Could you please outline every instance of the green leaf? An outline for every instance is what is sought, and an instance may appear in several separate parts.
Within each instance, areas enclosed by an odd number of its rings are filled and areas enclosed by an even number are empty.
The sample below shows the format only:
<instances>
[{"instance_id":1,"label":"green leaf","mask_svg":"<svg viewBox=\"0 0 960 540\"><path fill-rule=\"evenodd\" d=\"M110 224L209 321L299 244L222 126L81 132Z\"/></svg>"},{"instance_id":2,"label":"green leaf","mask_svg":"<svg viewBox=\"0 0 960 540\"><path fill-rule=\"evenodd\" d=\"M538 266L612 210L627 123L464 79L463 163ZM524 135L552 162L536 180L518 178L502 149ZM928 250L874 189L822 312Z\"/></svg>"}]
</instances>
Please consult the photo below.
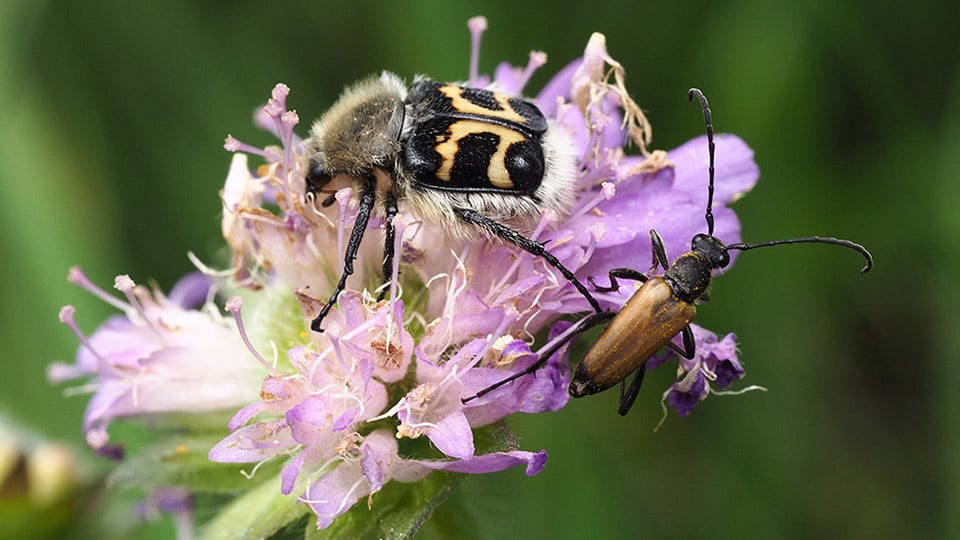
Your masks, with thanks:
<instances>
[{"instance_id":1,"label":"green leaf","mask_svg":"<svg viewBox=\"0 0 960 540\"><path fill-rule=\"evenodd\" d=\"M496 423L474 429L474 442L477 455L499 452L507 452L519 449L519 444L514 434L505 422L501 421Z\"/></svg>"},{"instance_id":2,"label":"green leaf","mask_svg":"<svg viewBox=\"0 0 960 540\"><path fill-rule=\"evenodd\" d=\"M223 438L221 434L189 434L172 436L144 447L117 467L108 479L111 486L147 488L165 486L183 487L195 492L210 493L234 493L248 489L275 475L281 465L280 461L267 462L259 468L256 475L249 479L240 472L252 470L254 464L219 463L208 460L208 451Z\"/></svg>"},{"instance_id":3,"label":"green leaf","mask_svg":"<svg viewBox=\"0 0 960 540\"><path fill-rule=\"evenodd\" d=\"M298 504L296 495L282 495L280 489L280 475L274 475L232 501L227 505L210 521L201 529L200 540L225 540L267 538L302 518L310 510L306 505Z\"/></svg>"}]
</instances>

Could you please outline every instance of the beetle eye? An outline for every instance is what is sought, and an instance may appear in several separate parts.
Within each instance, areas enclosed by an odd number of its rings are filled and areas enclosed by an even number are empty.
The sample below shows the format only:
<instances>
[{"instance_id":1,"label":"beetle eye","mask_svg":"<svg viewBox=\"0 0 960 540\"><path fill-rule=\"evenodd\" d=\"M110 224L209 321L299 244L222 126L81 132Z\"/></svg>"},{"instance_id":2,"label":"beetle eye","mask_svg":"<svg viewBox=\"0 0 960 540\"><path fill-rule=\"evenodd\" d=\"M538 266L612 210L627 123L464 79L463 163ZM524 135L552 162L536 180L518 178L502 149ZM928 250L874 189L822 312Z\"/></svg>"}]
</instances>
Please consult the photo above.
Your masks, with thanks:
<instances>
[{"instance_id":1,"label":"beetle eye","mask_svg":"<svg viewBox=\"0 0 960 540\"><path fill-rule=\"evenodd\" d=\"M730 263L730 259L729 254L727 250L722 250L719 258L717 262L717 268L724 268Z\"/></svg>"}]
</instances>

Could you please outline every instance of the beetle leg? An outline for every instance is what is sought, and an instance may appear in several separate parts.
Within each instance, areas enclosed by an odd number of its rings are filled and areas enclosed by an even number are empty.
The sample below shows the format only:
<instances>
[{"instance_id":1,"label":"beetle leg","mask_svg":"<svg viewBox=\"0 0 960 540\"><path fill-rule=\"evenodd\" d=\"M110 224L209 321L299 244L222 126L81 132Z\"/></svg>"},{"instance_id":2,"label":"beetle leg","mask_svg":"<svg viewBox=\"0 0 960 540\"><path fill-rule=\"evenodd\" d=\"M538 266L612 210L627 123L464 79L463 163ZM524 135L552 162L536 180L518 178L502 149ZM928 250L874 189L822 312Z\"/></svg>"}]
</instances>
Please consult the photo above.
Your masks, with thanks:
<instances>
[{"instance_id":1,"label":"beetle leg","mask_svg":"<svg viewBox=\"0 0 960 540\"><path fill-rule=\"evenodd\" d=\"M488 218L473 210L454 207L454 211L458 217L467 223L478 226L502 239L511 243L533 255L541 257L560 272L580 293L589 303L596 313L602 313L601 307L586 288L569 269L564 266L553 254L546 250L543 244L535 241L504 225Z\"/></svg>"},{"instance_id":2,"label":"beetle leg","mask_svg":"<svg viewBox=\"0 0 960 540\"><path fill-rule=\"evenodd\" d=\"M366 231L367 224L375 201L375 190L376 182L372 174L361 187L361 193L358 213L352 230L344 257L344 268L338 284L327 302L316 317L311 323L311 330L318 332L323 332L321 325L323 320L337 300L339 295L346 287L347 278L354 273L353 263L363 237Z\"/></svg>"},{"instance_id":3,"label":"beetle leg","mask_svg":"<svg viewBox=\"0 0 960 540\"><path fill-rule=\"evenodd\" d=\"M682 357L692 360L695 356L696 352L696 343L691 329L689 325L686 325L681 332L684 344L682 348L668 341L667 346Z\"/></svg>"},{"instance_id":4,"label":"beetle leg","mask_svg":"<svg viewBox=\"0 0 960 540\"><path fill-rule=\"evenodd\" d=\"M603 287L597 284L595 280L591 275L588 280L597 292L610 292L619 290L619 284L616 279L617 278L634 280L642 283L647 281L649 277L641 272L628 268L616 268L609 271L608 275L611 285L607 287Z\"/></svg>"},{"instance_id":5,"label":"beetle leg","mask_svg":"<svg viewBox=\"0 0 960 540\"><path fill-rule=\"evenodd\" d=\"M578 334L583 332L614 317L617 312L600 312L591 314L582 318L564 332L566 335L548 348L538 353L538 359L526 369L511 375L481 390L472 396L460 399L463 404L481 397L502 386L523 376L533 373L543 366L552 355L571 340Z\"/></svg>"},{"instance_id":6,"label":"beetle leg","mask_svg":"<svg viewBox=\"0 0 960 540\"><path fill-rule=\"evenodd\" d=\"M395 227L393 221L398 212L396 196L393 191L389 191L386 195L385 207L386 229L385 241L384 245L383 280L384 284L389 283L393 277L393 261L395 254ZM377 298L378 301L382 301L385 297L388 287L383 287Z\"/></svg>"},{"instance_id":7,"label":"beetle leg","mask_svg":"<svg viewBox=\"0 0 960 540\"><path fill-rule=\"evenodd\" d=\"M652 265L650 271L651 275L655 272L658 265L663 268L664 272L668 270L669 264L664 244L662 238L657 231L652 229L649 234L651 239L652 259Z\"/></svg>"},{"instance_id":8,"label":"beetle leg","mask_svg":"<svg viewBox=\"0 0 960 540\"><path fill-rule=\"evenodd\" d=\"M643 381L646 369L646 362L637 369L628 389L625 379L620 382L618 414L626 415L630 410L636 399ZM684 345L682 348L668 341L667 346L673 351L687 359L693 359L695 355L695 340L689 324L681 331Z\"/></svg>"},{"instance_id":9,"label":"beetle leg","mask_svg":"<svg viewBox=\"0 0 960 540\"><path fill-rule=\"evenodd\" d=\"M622 416L628 413L635 401L644 378L646 370L646 364L642 364L637 370L628 388L625 393L626 381L622 380L620 383L620 387L618 413Z\"/></svg>"}]
</instances>

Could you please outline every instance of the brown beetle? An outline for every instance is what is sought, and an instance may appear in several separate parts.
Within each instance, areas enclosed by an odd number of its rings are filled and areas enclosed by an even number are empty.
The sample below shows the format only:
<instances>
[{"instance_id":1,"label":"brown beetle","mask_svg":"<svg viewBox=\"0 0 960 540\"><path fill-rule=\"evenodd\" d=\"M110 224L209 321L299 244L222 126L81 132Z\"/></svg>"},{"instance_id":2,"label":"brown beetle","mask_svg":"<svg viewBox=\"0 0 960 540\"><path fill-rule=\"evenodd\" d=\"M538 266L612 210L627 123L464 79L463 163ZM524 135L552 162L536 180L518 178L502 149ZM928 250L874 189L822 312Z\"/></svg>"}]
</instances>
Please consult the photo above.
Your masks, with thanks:
<instances>
[{"instance_id":1,"label":"brown beetle","mask_svg":"<svg viewBox=\"0 0 960 540\"><path fill-rule=\"evenodd\" d=\"M725 267L730 263L729 250L746 250L783 244L814 243L832 244L858 251L867 259L862 274L872 269L873 259L869 251L861 245L851 241L829 237L811 237L777 240L755 244L739 243L725 245L713 235L714 225L712 206L714 187L714 146L711 113L706 98L699 89L691 88L687 95L692 102L695 96L702 105L709 145L709 181L706 213L707 233L696 234L691 241L691 251L680 256L670 266L662 239L655 229L650 231L654 272L658 266L664 269L663 276L650 276L629 268L616 268L609 271L610 286L599 287L591 276L589 281L599 293L619 290L617 278L641 281L642 285L627 301L619 312L594 313L581 319L565 333L565 339L541 353L537 363L481 391L475 397L479 397L502 385L539 368L561 346L577 334L605 321L612 319L577 367L568 391L574 397L590 395L620 384L619 413L624 416L634 403L643 379L647 360L665 346L686 358L694 358L696 350L694 337L689 325L696 313L695 304L704 301L714 271ZM678 334L682 335L683 347L677 346L670 340ZM636 374L627 388L625 380L632 372Z\"/></svg>"}]
</instances>

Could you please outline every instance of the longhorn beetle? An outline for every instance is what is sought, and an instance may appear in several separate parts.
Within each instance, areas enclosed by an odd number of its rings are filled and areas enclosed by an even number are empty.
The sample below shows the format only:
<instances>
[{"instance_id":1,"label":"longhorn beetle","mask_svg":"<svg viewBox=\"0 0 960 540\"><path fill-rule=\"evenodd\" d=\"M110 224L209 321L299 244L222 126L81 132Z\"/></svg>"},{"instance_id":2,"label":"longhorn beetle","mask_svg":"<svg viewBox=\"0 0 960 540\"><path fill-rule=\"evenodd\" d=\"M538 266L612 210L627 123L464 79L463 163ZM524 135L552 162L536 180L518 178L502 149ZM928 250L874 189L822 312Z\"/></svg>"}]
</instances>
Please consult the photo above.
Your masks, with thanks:
<instances>
[{"instance_id":1,"label":"longhorn beetle","mask_svg":"<svg viewBox=\"0 0 960 540\"><path fill-rule=\"evenodd\" d=\"M569 391L572 397L581 397L602 391L620 383L618 413L624 416L633 405L644 377L647 360L665 346L689 360L695 357L695 340L689 325L696 313L695 304L706 301L706 293L714 271L725 267L730 263L729 250L747 250L784 244L815 243L831 244L855 250L864 256L866 264L860 271L865 274L872 268L873 260L869 251L861 245L848 240L818 236L753 243L724 244L713 235L714 221L712 210L715 147L711 113L706 97L698 88L688 90L688 100L698 99L704 115L709 151L709 173L708 196L705 218L708 232L696 234L692 239L690 251L678 257L670 267L662 239L655 229L650 231L653 261L652 273L658 266L664 269L663 276L651 276L630 268L615 268L608 272L610 286L600 287L591 276L588 280L598 292L617 291L619 287L618 278L639 281L643 283L618 312L594 313L584 317L565 332L565 337L540 353L537 362L528 368L490 386L464 401L480 397L509 382L537 370L557 350L577 334L606 321L611 320L576 369ZM682 337L683 347L678 346L670 341L679 333ZM627 388L625 379L632 373L636 373Z\"/></svg>"}]
</instances>

